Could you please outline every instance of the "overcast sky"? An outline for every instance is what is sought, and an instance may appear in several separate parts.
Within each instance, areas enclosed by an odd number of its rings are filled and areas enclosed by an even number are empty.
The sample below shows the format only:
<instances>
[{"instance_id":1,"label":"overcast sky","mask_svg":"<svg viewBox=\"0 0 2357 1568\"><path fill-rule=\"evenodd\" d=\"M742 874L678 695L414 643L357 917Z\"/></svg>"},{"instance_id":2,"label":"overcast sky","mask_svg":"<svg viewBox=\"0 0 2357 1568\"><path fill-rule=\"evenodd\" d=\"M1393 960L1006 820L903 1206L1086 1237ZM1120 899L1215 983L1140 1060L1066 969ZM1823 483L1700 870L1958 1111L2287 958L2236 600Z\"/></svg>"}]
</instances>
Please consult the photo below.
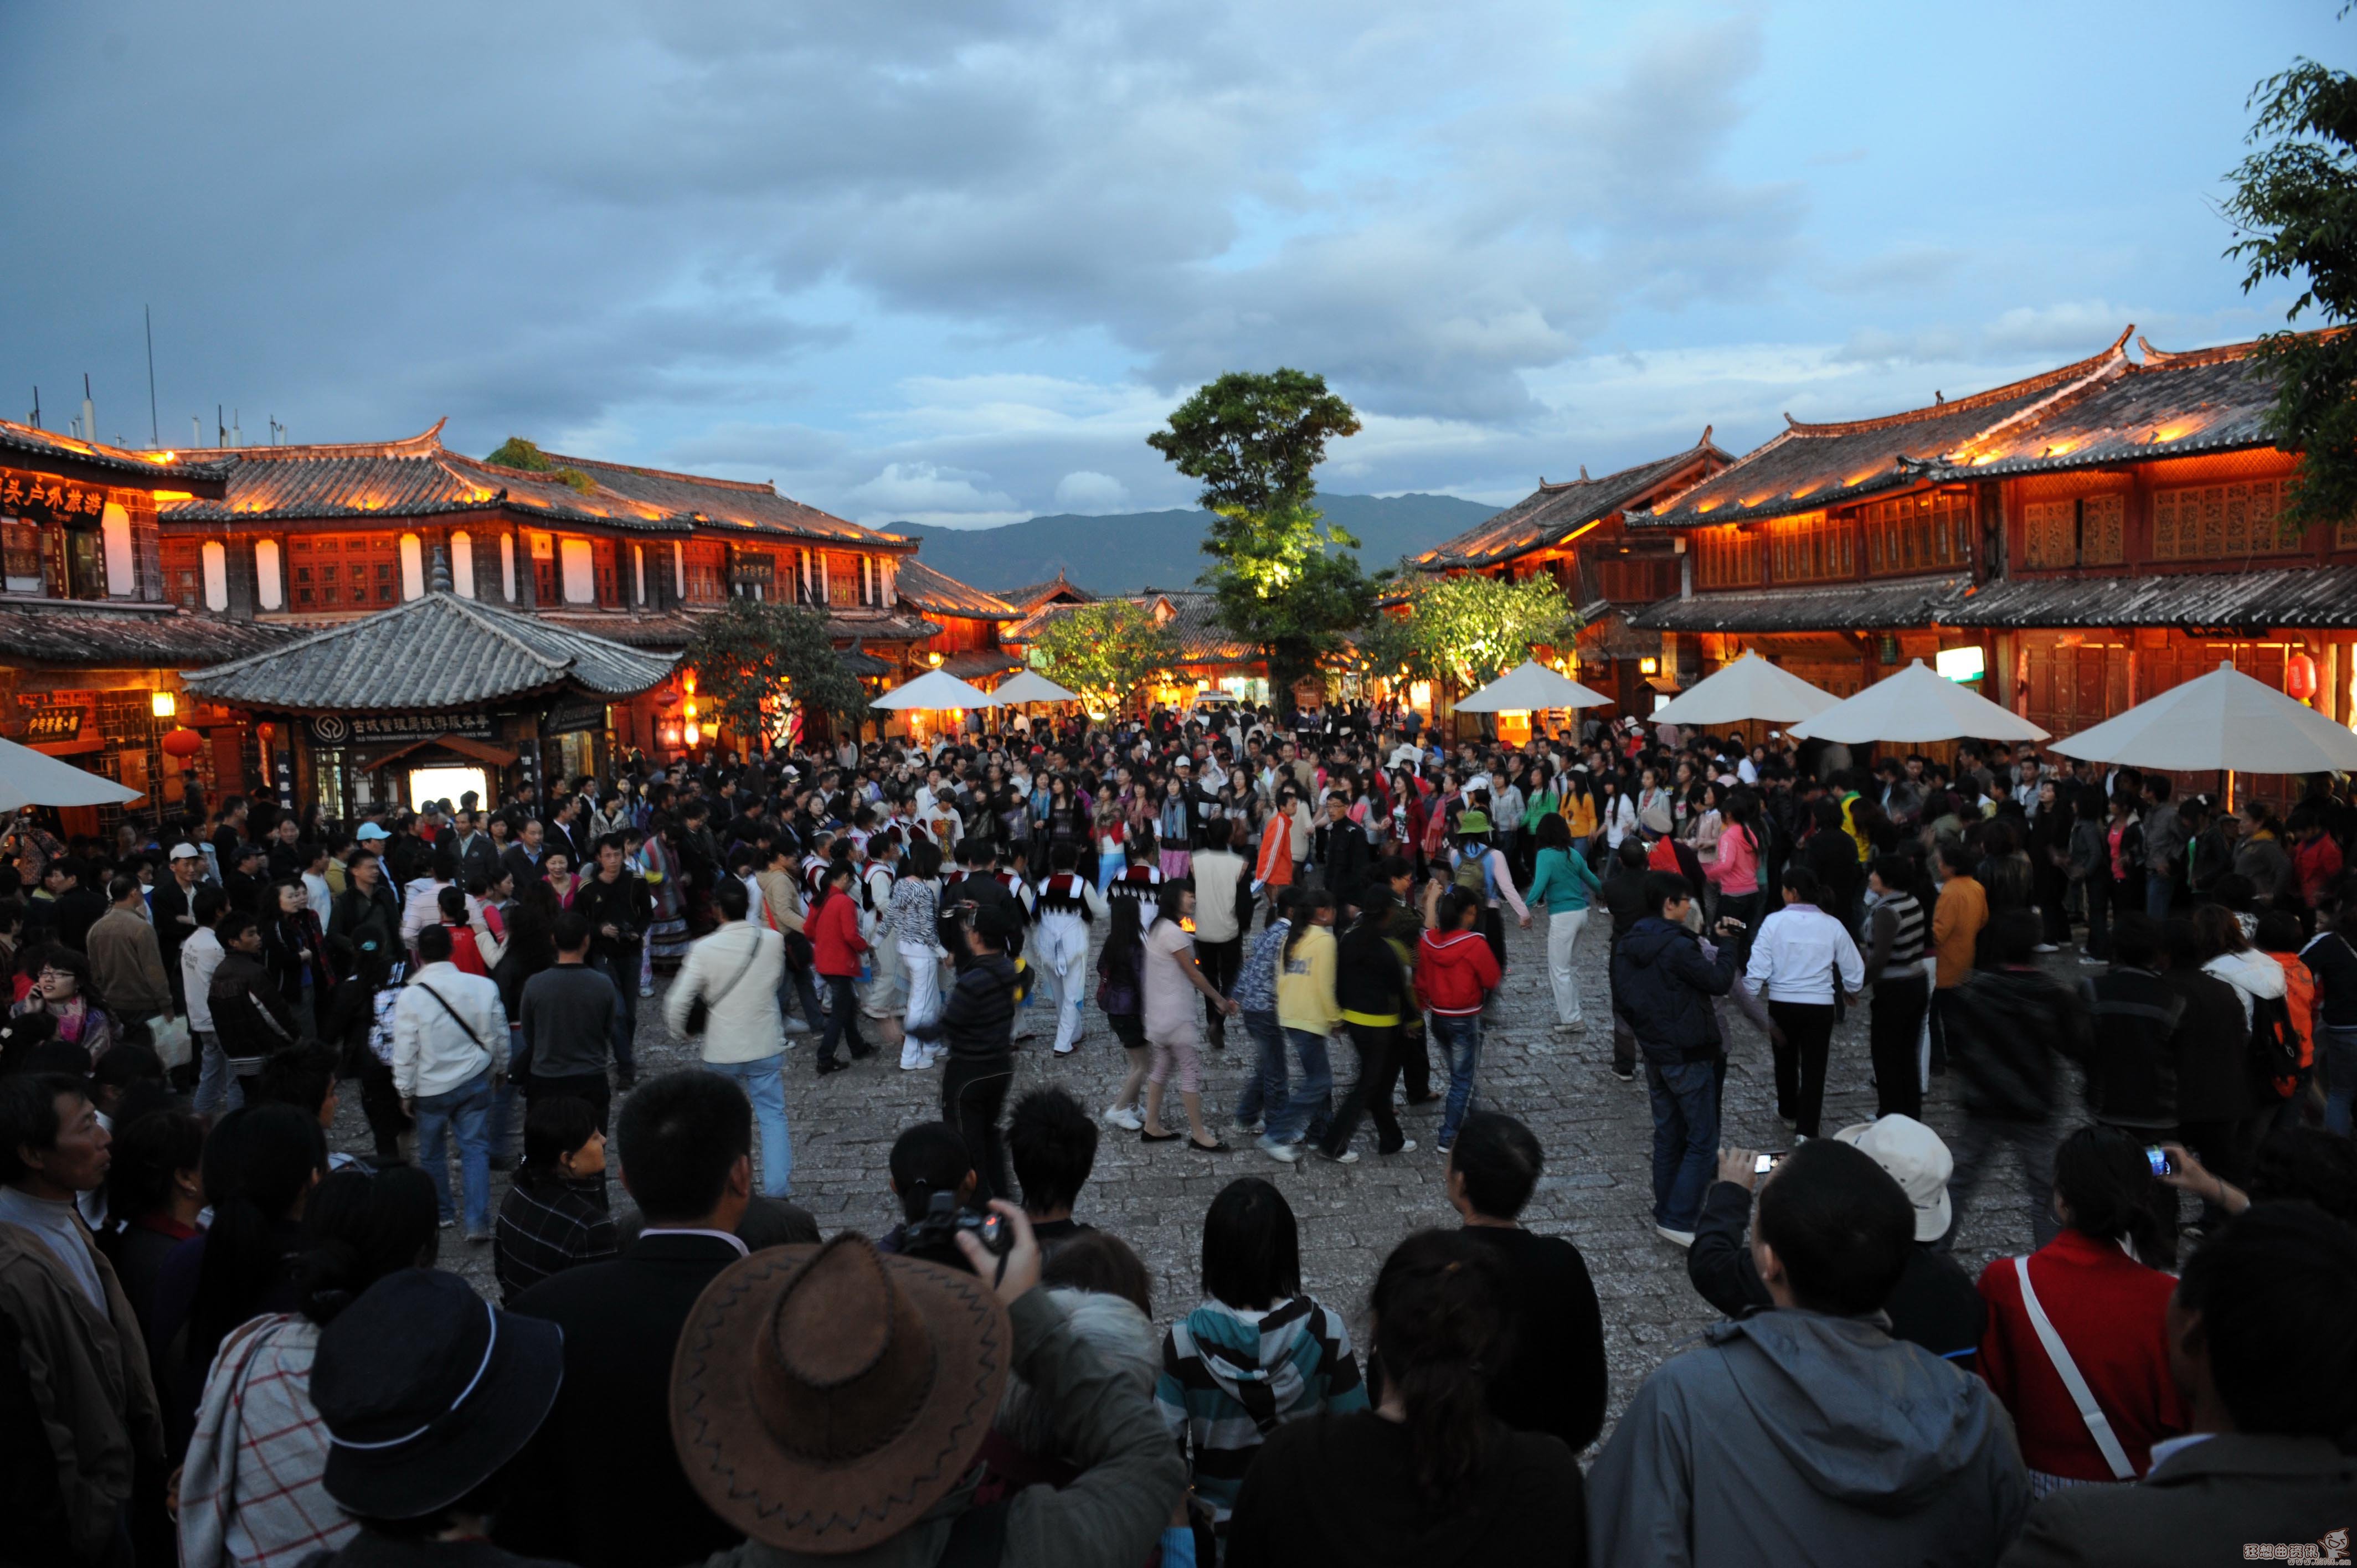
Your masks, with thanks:
<instances>
[{"instance_id":1,"label":"overcast sky","mask_svg":"<svg viewBox=\"0 0 2357 1568\"><path fill-rule=\"evenodd\" d=\"M91 374L101 438L149 439L142 305L153 305L161 437L176 446L229 404L250 442L391 438L448 417L451 445L478 455L515 433L558 450L758 479L856 520L977 527L1039 513L1185 505L1191 491L1141 440L1188 389L1230 368L1321 371L1367 419L1320 475L1334 491L1444 491L1501 503L1585 464L1594 473L1692 445L1706 423L1737 452L1799 418L1846 418L1912 406L2095 351L2131 321L2163 348L2233 340L2280 324L2286 295L2244 296L2215 205L2242 147L2250 86L2301 53L2345 64L2357 34L2329 0L2077 0L1965 5L1821 1L1730 7L1551 0L866 1L822 5L768 0L406 0L397 7L152 0L65 5L0 5L0 132L13 154L0 167L0 413L63 427Z\"/></svg>"}]
</instances>

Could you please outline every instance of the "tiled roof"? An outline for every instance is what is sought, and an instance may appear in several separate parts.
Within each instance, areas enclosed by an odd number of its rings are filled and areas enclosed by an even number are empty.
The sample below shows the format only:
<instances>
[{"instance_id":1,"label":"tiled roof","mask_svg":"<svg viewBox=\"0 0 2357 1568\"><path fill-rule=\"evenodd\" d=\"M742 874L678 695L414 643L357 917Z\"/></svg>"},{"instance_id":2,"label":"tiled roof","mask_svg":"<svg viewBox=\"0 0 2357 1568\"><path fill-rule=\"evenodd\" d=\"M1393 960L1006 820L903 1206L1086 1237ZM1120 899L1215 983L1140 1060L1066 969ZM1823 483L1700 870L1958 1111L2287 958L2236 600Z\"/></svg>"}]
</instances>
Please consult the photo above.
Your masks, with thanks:
<instances>
[{"instance_id":1,"label":"tiled roof","mask_svg":"<svg viewBox=\"0 0 2357 1568\"><path fill-rule=\"evenodd\" d=\"M998 592L997 596L1024 615L1028 615L1051 600L1061 597L1071 603L1094 603L1097 596L1073 585L1060 570L1054 579Z\"/></svg>"},{"instance_id":2,"label":"tiled roof","mask_svg":"<svg viewBox=\"0 0 2357 1568\"><path fill-rule=\"evenodd\" d=\"M68 665L177 669L242 657L279 645L285 635L277 629L178 611L104 607L100 602L0 601L0 645L10 656L30 661Z\"/></svg>"},{"instance_id":3,"label":"tiled roof","mask_svg":"<svg viewBox=\"0 0 2357 1568\"><path fill-rule=\"evenodd\" d=\"M899 601L926 612L974 619L1011 620L1020 618L1020 611L1002 598L959 581L909 556L899 560L895 568Z\"/></svg>"},{"instance_id":4,"label":"tiled roof","mask_svg":"<svg viewBox=\"0 0 2357 1568\"><path fill-rule=\"evenodd\" d=\"M1986 585L1940 618L1958 626L2058 628L2170 627L2195 628L2265 629L2274 628L2335 629L2357 628L2357 566L2343 565L2236 573L2198 572L2129 576L2020 579Z\"/></svg>"},{"instance_id":5,"label":"tiled roof","mask_svg":"<svg viewBox=\"0 0 2357 1568\"><path fill-rule=\"evenodd\" d=\"M535 618L615 641L640 648L682 649L692 639L704 618L717 610L677 608L664 611L601 611L576 609L537 612ZM914 641L940 635L942 628L937 624L913 617L875 611L836 612L828 618L828 635L837 640Z\"/></svg>"},{"instance_id":6,"label":"tiled roof","mask_svg":"<svg viewBox=\"0 0 2357 1568\"><path fill-rule=\"evenodd\" d=\"M2123 349L2132 327L2109 348L2084 360L1988 391L1896 414L1837 424L1788 423L1788 428L1728 467L1674 496L1649 515L1631 518L1631 526L1698 526L1778 517L1846 503L1890 488L1922 482L1926 461L2000 433L2046 404L2120 372L2129 364Z\"/></svg>"},{"instance_id":7,"label":"tiled roof","mask_svg":"<svg viewBox=\"0 0 2357 1568\"><path fill-rule=\"evenodd\" d=\"M1947 456L1957 477L1988 478L2155 459L2274 445L2260 424L2277 397L2277 381L2251 341L2179 354L2162 352L2138 338L2145 358L2055 401L2034 416L1964 445Z\"/></svg>"},{"instance_id":8,"label":"tiled roof","mask_svg":"<svg viewBox=\"0 0 2357 1568\"><path fill-rule=\"evenodd\" d=\"M198 454L148 453L72 438L35 426L0 420L0 461L27 461L44 469L73 467L94 477L103 474L127 488L187 489L199 494L218 494L222 475Z\"/></svg>"},{"instance_id":9,"label":"tiled roof","mask_svg":"<svg viewBox=\"0 0 2357 1568\"><path fill-rule=\"evenodd\" d=\"M549 452L544 455L555 466L575 467L588 473L602 488L655 511L754 532L792 534L814 540L845 543L915 545L907 537L862 527L779 494L771 483L736 481L619 464Z\"/></svg>"},{"instance_id":10,"label":"tiled roof","mask_svg":"<svg viewBox=\"0 0 2357 1568\"><path fill-rule=\"evenodd\" d=\"M959 679L970 682L1016 671L1023 667L1020 661L998 650L963 651L948 655L940 667L943 671Z\"/></svg>"},{"instance_id":11,"label":"tiled roof","mask_svg":"<svg viewBox=\"0 0 2357 1568\"><path fill-rule=\"evenodd\" d=\"M1434 569L1492 564L1557 544L1588 524L1624 510L1691 470L1731 462L1729 456L1711 443L1707 426L1696 446L1592 479L1587 478L1550 485L1544 481L1531 496L1415 558L1417 565Z\"/></svg>"},{"instance_id":12,"label":"tiled roof","mask_svg":"<svg viewBox=\"0 0 2357 1568\"><path fill-rule=\"evenodd\" d=\"M554 467L577 469L592 481L585 491L561 480L552 472L514 468L458 454L442 445L439 424L415 436L390 442L234 448L216 455L228 481L226 497L170 504L161 510L165 521L188 523L420 517L500 508L525 518L673 535L686 535L698 527L881 548L913 548L902 536L872 532L777 494L772 486L690 476L546 453Z\"/></svg>"},{"instance_id":13,"label":"tiled roof","mask_svg":"<svg viewBox=\"0 0 2357 1568\"><path fill-rule=\"evenodd\" d=\"M1970 580L1958 576L1696 594L1689 597L1665 599L1629 617L1629 626L1641 631L1762 633L1809 630L1867 630L1923 626L1934 620L1948 623Z\"/></svg>"},{"instance_id":14,"label":"tiled roof","mask_svg":"<svg viewBox=\"0 0 2357 1568\"><path fill-rule=\"evenodd\" d=\"M1232 663L1257 661L1262 656L1261 650L1239 639L1217 620L1216 596L1204 591L1143 589L1136 593L1117 596L1150 609L1159 601L1168 601L1173 613L1166 624L1177 639L1180 663ZM1021 646L1036 641L1040 631L1055 618L1081 607L1049 603L1000 634L1002 642Z\"/></svg>"},{"instance_id":15,"label":"tiled roof","mask_svg":"<svg viewBox=\"0 0 2357 1568\"><path fill-rule=\"evenodd\" d=\"M242 706L279 711L331 712L415 711L493 703L569 689L615 699L638 693L668 679L677 659L642 652L536 616L483 605L436 590L401 606L309 635L266 652L188 673L184 684L195 694Z\"/></svg>"}]
</instances>

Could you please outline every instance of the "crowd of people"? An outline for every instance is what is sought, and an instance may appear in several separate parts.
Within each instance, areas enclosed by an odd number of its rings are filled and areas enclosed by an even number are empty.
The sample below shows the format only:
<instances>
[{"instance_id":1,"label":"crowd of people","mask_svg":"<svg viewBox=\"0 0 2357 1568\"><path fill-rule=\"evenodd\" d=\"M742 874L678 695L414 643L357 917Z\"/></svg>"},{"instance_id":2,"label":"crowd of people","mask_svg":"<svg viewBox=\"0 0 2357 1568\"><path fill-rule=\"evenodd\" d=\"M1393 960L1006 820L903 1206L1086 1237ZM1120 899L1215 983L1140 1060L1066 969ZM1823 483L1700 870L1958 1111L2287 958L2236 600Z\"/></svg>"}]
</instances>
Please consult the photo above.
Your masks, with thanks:
<instances>
[{"instance_id":1,"label":"crowd of people","mask_svg":"<svg viewBox=\"0 0 2357 1568\"><path fill-rule=\"evenodd\" d=\"M737 757L356 816L235 798L69 843L28 812L2 834L0 961L14 983L0 1050L0 1561L10 1563L778 1563L856 1552L875 1563L1940 1562L2200 1561L2326 1549L2357 1492L2356 894L2341 875L2357 813L2335 779L2311 779L2289 813L2175 798L2170 780L1970 746L1939 760L1589 723L1581 735L1443 742L1412 714L1354 711L1285 725L1249 709ZM1632 1390L1607 1440L1609 1326L1580 1250L1520 1225L1546 1164L1539 1139L1483 1090L1484 1034L1508 983L1506 926L1544 918L1544 974L1524 982L1566 1036L1609 1027L1613 1074L1651 1105L1652 1222L1722 1322ZM803 1036L814 1071L937 1073L939 1116L902 1131L889 1158L894 1229L829 1235L795 1205L787 1059ZM1415 1155L1400 1105L1430 1105L1450 1229L1402 1229L1363 1303L1314 1294L1282 1167ZM1200 1300L1161 1303L1135 1247L1080 1216L1104 1136L1267 1160L1195 1215ZM1723 1147L1720 1099L1741 1030L1764 1042L1790 1150ZM1967 1274L1955 1255L1964 1219L2009 1165L2034 1250ZM1864 1004L1875 1119L1824 1127L1836 1026ZM1084 1047L1092 1005L1124 1064L1112 1104L1082 1106L1056 1063ZM641 1004L699 1064L640 1077ZM447 1230L485 1250L497 1305L440 1267ZM1583 997L1579 947L1596 908L1608 985ZM1937 1077L1962 1112L1948 1139L1923 1120ZM364 1145L330 1148L343 1096L358 1095Z\"/></svg>"}]
</instances>

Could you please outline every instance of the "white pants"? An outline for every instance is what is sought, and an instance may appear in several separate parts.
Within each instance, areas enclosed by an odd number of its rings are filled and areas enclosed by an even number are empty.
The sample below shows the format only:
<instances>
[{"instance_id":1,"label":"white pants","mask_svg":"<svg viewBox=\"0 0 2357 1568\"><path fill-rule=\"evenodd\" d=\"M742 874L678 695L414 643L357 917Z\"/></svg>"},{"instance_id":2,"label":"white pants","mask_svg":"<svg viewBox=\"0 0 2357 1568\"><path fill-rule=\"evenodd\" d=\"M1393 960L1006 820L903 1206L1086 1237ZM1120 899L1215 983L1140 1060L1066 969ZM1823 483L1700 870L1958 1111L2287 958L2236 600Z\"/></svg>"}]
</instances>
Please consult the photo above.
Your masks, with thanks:
<instances>
[{"instance_id":1,"label":"white pants","mask_svg":"<svg viewBox=\"0 0 2357 1568\"><path fill-rule=\"evenodd\" d=\"M942 1007L937 951L930 946L917 947L896 943L897 953L909 985L905 1025L911 1029L929 1024L938 1016ZM911 1070L926 1066L931 1050L912 1034L904 1036L901 1066Z\"/></svg>"},{"instance_id":2,"label":"white pants","mask_svg":"<svg viewBox=\"0 0 2357 1568\"><path fill-rule=\"evenodd\" d=\"M1574 949L1590 911L1582 909L1549 912L1547 929L1547 969L1559 1024L1571 1025L1582 1023L1582 1004L1574 962Z\"/></svg>"},{"instance_id":3,"label":"white pants","mask_svg":"<svg viewBox=\"0 0 2357 1568\"><path fill-rule=\"evenodd\" d=\"M1080 916L1051 912L1040 916L1035 958L1043 974L1052 976L1057 1009L1057 1030L1053 1049L1060 1052L1071 1049L1082 1033L1089 942L1088 928Z\"/></svg>"}]
</instances>

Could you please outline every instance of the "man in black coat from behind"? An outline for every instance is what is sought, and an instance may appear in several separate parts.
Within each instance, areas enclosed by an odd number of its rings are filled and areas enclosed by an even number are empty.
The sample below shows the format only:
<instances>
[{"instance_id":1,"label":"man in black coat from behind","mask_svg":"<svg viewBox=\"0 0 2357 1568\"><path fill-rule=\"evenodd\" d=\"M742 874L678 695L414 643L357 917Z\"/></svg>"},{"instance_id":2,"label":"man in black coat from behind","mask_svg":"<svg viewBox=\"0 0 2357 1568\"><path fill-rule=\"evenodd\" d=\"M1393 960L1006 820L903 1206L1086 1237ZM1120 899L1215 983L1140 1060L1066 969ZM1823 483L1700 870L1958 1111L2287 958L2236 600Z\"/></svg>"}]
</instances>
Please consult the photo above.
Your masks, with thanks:
<instances>
[{"instance_id":1,"label":"man in black coat from behind","mask_svg":"<svg viewBox=\"0 0 2357 1568\"><path fill-rule=\"evenodd\" d=\"M620 1257L554 1274L516 1299L516 1313L555 1322L565 1330L565 1380L556 1405L518 1463L518 1480L496 1538L511 1550L593 1568L640 1568L697 1562L743 1538L711 1511L688 1483L673 1445L669 1411L670 1371L680 1331L705 1286L748 1250L735 1234L751 1195L752 1110L741 1088L720 1075L688 1069L647 1079L622 1104L616 1130L622 1181L646 1219L640 1239Z\"/></svg>"}]
</instances>

